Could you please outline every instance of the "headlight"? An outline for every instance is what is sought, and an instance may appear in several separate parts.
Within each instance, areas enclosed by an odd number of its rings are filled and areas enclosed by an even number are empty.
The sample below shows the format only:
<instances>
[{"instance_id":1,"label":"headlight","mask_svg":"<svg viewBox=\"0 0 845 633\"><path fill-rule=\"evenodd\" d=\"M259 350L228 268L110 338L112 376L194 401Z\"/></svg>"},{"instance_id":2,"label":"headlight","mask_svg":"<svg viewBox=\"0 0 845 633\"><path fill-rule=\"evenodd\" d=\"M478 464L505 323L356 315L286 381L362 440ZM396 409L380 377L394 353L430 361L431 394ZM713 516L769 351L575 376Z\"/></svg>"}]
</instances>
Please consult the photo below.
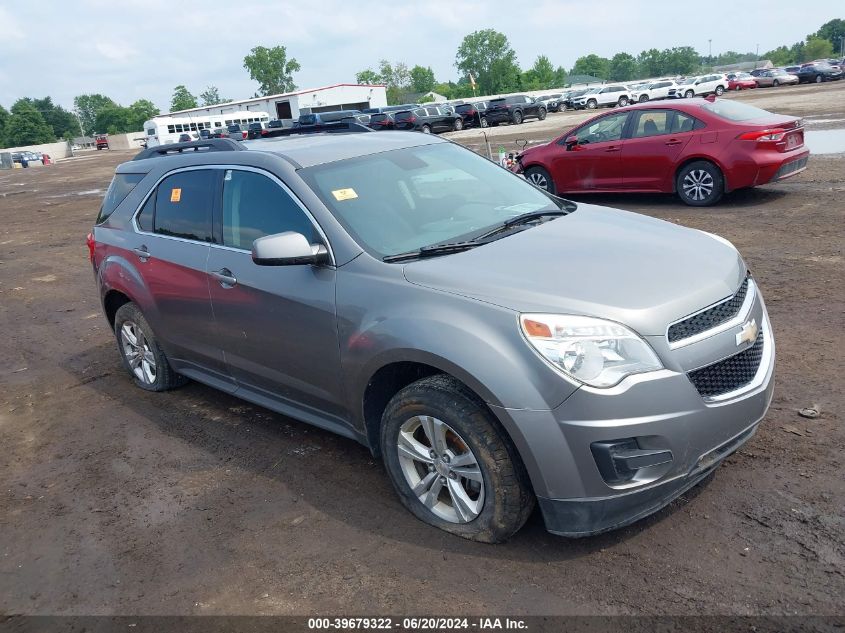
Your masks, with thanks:
<instances>
[{"instance_id":1,"label":"headlight","mask_svg":"<svg viewBox=\"0 0 845 633\"><path fill-rule=\"evenodd\" d=\"M631 330L620 324L592 317L544 314L522 314L520 318L521 329L529 343L558 370L577 381L595 387L605 388L614 386L629 375L662 369L663 365L649 345Z\"/></svg>"}]
</instances>

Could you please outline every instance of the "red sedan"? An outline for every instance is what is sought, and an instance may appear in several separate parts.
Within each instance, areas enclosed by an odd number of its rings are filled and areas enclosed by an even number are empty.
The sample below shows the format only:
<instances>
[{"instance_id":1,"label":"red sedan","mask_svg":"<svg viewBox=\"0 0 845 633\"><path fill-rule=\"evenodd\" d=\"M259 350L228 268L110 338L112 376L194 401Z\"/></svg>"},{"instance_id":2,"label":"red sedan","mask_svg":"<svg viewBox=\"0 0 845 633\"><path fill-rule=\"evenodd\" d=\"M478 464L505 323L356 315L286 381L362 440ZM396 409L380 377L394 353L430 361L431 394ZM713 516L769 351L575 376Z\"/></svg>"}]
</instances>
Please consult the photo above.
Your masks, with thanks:
<instances>
[{"instance_id":1,"label":"red sedan","mask_svg":"<svg viewBox=\"0 0 845 633\"><path fill-rule=\"evenodd\" d=\"M595 117L548 143L526 149L519 155L512 169L536 185L554 194L602 192L656 192L677 193L686 205L705 206L716 203L725 192L779 181L806 169L809 152L804 146L804 128L800 119L776 114L739 102L709 97L662 103L648 102L617 109Z\"/></svg>"},{"instance_id":2,"label":"red sedan","mask_svg":"<svg viewBox=\"0 0 845 633\"><path fill-rule=\"evenodd\" d=\"M748 73L732 73L727 75L728 81L728 90L734 90L753 89L757 87L757 83L754 77Z\"/></svg>"}]
</instances>

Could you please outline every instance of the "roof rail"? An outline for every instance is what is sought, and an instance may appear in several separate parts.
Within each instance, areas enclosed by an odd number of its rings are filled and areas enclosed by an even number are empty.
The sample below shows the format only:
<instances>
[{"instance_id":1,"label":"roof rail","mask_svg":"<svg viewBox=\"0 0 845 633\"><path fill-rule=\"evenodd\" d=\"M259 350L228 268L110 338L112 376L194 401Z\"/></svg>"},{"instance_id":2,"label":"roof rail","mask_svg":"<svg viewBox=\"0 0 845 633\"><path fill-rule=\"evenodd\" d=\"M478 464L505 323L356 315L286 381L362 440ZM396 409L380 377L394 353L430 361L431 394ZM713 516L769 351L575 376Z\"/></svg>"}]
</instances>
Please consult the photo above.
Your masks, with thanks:
<instances>
[{"instance_id":1,"label":"roof rail","mask_svg":"<svg viewBox=\"0 0 845 633\"><path fill-rule=\"evenodd\" d=\"M373 132L375 131L359 122L350 116L349 119L345 119L335 122L330 122L313 125L308 125L290 128L269 128L262 130L260 138L284 137L296 135L331 133L364 133Z\"/></svg>"},{"instance_id":2,"label":"roof rail","mask_svg":"<svg viewBox=\"0 0 845 633\"><path fill-rule=\"evenodd\" d=\"M240 142L230 138L216 138L199 141L194 141L161 145L143 150L134 157L133 161L169 155L175 155L187 152L214 151L237 151L246 149Z\"/></svg>"}]
</instances>

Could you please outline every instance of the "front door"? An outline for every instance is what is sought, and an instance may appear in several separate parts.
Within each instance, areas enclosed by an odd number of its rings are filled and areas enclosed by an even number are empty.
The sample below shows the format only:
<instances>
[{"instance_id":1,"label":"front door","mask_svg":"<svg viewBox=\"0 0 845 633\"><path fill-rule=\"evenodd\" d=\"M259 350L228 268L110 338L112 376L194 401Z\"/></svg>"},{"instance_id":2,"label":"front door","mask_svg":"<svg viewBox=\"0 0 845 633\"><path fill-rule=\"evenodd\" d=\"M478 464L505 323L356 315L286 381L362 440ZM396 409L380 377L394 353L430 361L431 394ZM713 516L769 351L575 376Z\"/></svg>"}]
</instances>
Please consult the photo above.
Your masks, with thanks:
<instances>
[{"instance_id":1,"label":"front door","mask_svg":"<svg viewBox=\"0 0 845 633\"><path fill-rule=\"evenodd\" d=\"M265 172L242 169L229 169L224 172L220 236L221 246L212 246L207 264L212 307L217 327L217 337L231 374L239 386L284 405L304 411L328 412L344 418L339 375L339 353L335 312L335 291L336 271L330 266L257 266L250 257L253 241L259 237L289 231L301 233L312 242L324 242L310 217L281 183Z\"/></svg>"},{"instance_id":2,"label":"front door","mask_svg":"<svg viewBox=\"0 0 845 633\"><path fill-rule=\"evenodd\" d=\"M623 188L622 162L623 134L629 113L606 115L573 131L569 136L577 136L577 143L567 147L562 141L559 150L552 161L552 175L559 192L567 192L617 190Z\"/></svg>"}]
</instances>

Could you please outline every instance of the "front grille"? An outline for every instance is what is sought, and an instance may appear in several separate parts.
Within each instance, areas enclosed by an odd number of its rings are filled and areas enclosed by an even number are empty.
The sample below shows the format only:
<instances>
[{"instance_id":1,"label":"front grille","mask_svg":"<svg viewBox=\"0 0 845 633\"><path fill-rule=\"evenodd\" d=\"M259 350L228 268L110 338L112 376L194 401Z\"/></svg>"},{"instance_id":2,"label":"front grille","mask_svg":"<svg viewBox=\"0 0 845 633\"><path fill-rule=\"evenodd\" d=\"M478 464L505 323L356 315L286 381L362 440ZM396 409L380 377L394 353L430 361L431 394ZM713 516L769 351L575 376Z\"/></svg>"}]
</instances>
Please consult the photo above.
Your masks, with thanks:
<instances>
[{"instance_id":1,"label":"front grille","mask_svg":"<svg viewBox=\"0 0 845 633\"><path fill-rule=\"evenodd\" d=\"M733 296L710 308L672 325L668 328L668 341L672 343L688 338L713 328L733 318L739 311L745 299L748 288L748 279L747 277Z\"/></svg>"},{"instance_id":2,"label":"front grille","mask_svg":"<svg viewBox=\"0 0 845 633\"><path fill-rule=\"evenodd\" d=\"M763 354L764 336L761 329L753 346L735 355L710 365L688 373L689 378L702 397L715 397L739 389L748 384L753 380L759 368Z\"/></svg>"},{"instance_id":3,"label":"front grille","mask_svg":"<svg viewBox=\"0 0 845 633\"><path fill-rule=\"evenodd\" d=\"M774 177L775 180L782 178L806 167L808 161L808 157L803 157L803 158L783 164L776 173Z\"/></svg>"}]
</instances>

